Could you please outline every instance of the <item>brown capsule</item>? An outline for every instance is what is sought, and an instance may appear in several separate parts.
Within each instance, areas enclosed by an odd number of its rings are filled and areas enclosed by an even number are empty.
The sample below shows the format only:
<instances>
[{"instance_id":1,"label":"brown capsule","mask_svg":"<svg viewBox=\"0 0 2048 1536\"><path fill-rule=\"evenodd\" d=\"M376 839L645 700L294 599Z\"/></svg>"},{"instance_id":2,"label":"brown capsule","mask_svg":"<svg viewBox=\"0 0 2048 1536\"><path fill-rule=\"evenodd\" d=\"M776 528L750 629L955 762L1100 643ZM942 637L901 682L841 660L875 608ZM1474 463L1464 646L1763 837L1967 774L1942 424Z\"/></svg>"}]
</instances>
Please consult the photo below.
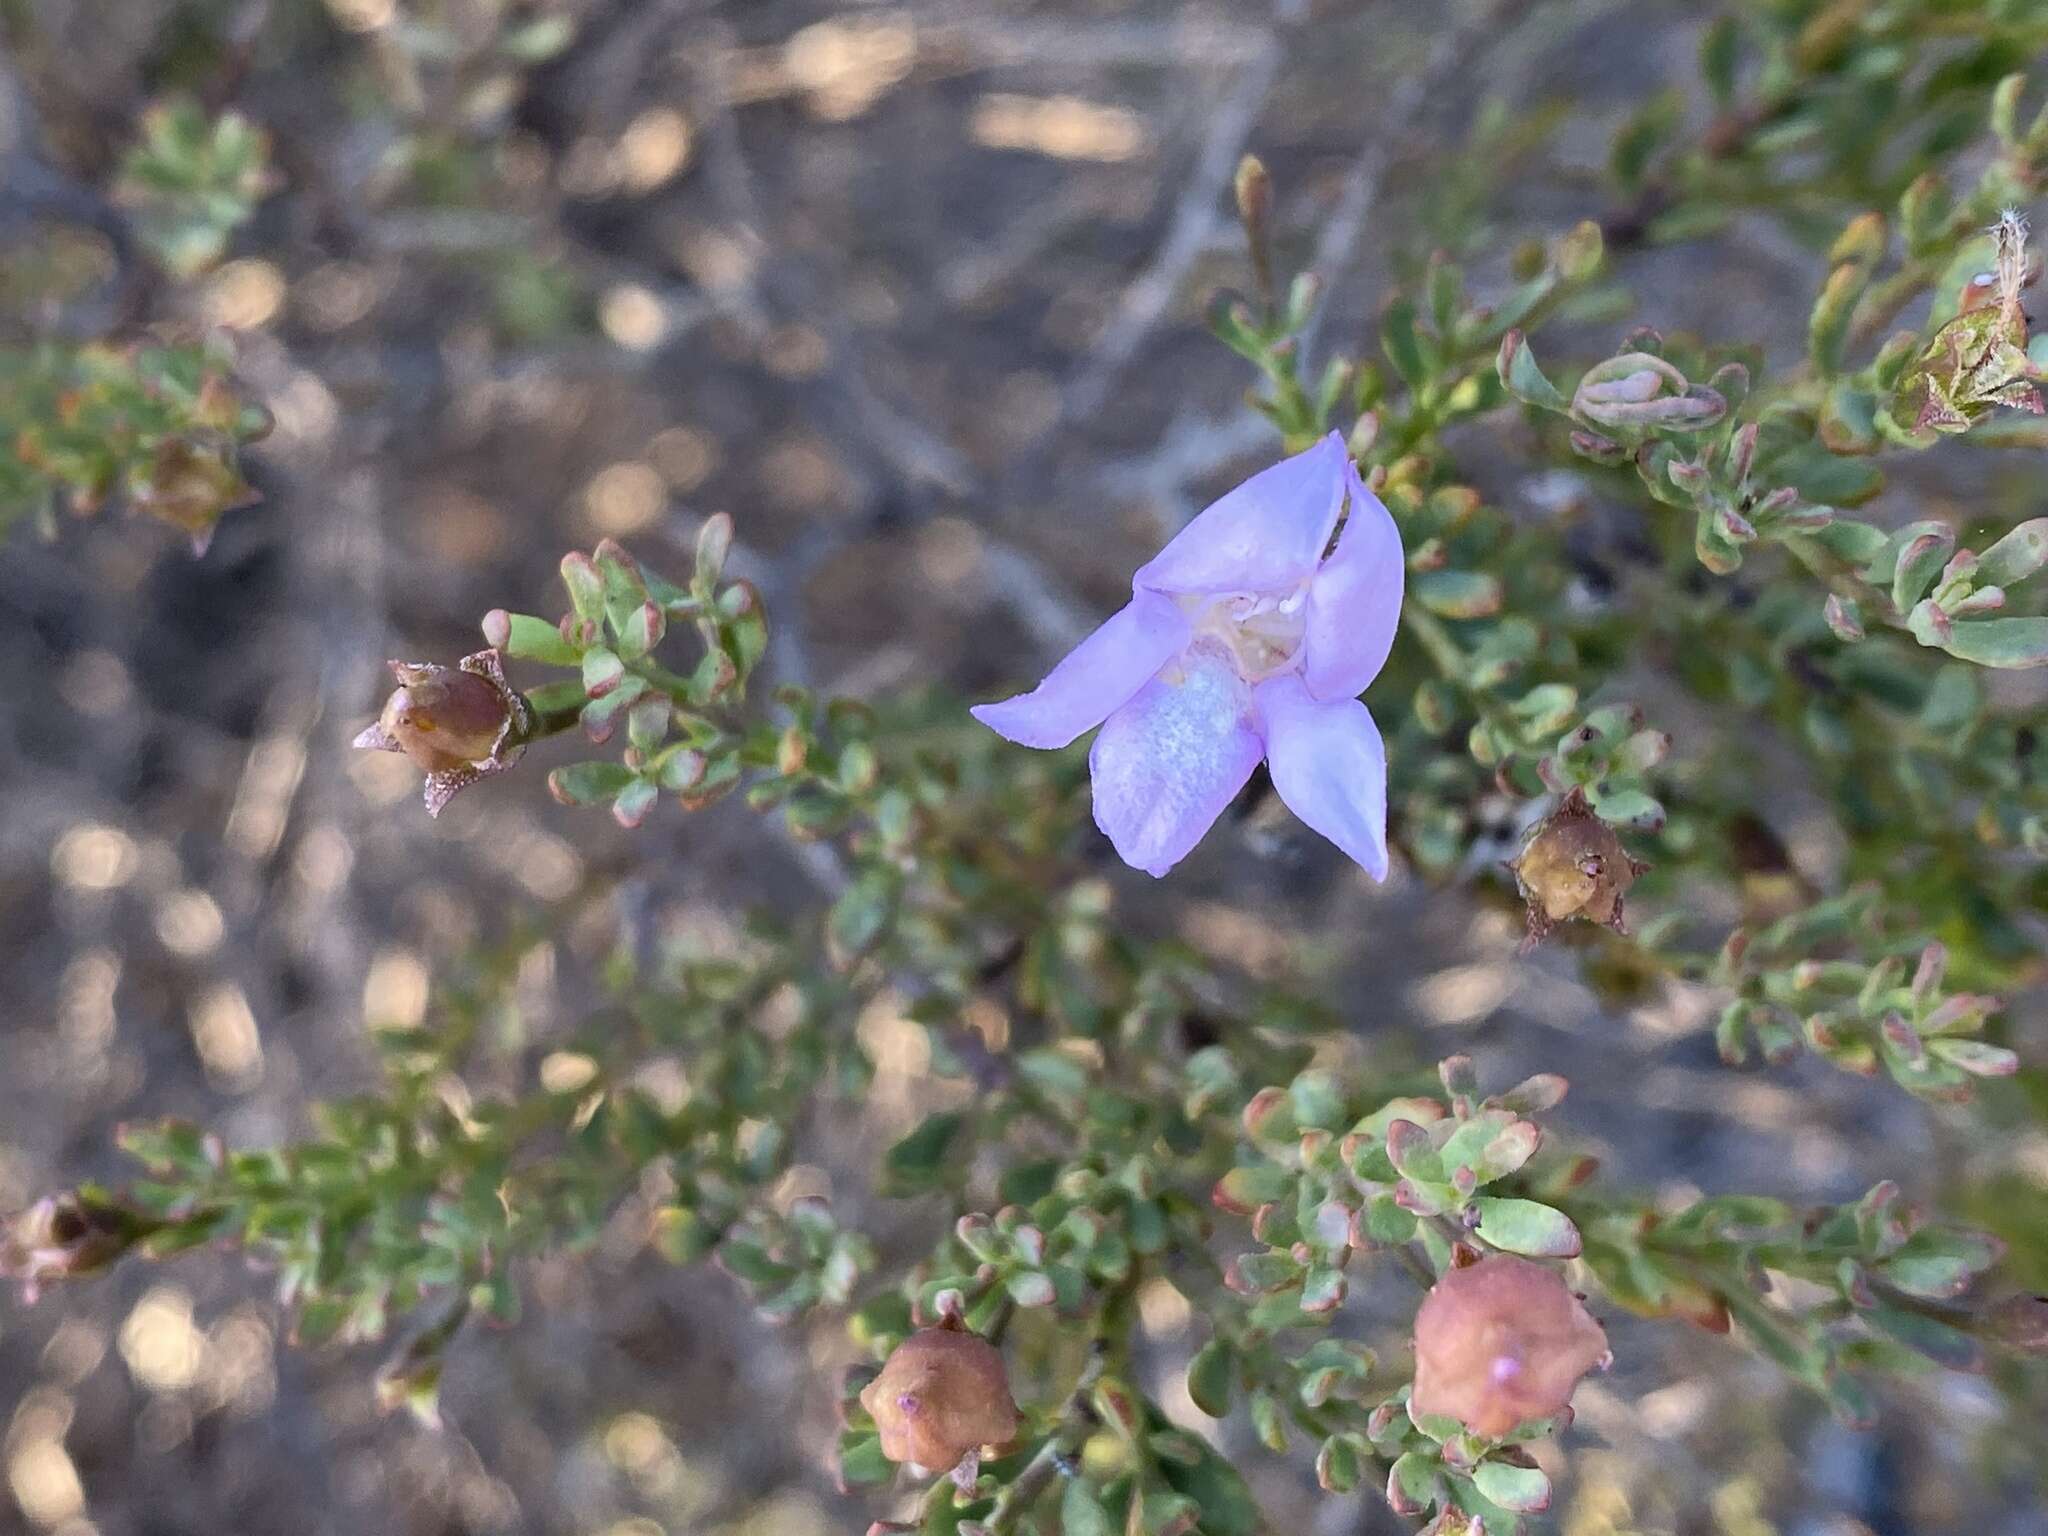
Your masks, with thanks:
<instances>
[{"instance_id":1,"label":"brown capsule","mask_svg":"<svg viewBox=\"0 0 2048 1536\"><path fill-rule=\"evenodd\" d=\"M222 452L173 437L159 446L147 469L131 476L127 497L133 510L180 529L191 538L196 553L203 554L220 519L228 512L256 504L261 497Z\"/></svg>"},{"instance_id":2,"label":"brown capsule","mask_svg":"<svg viewBox=\"0 0 2048 1536\"><path fill-rule=\"evenodd\" d=\"M944 1326L925 1329L909 1337L892 1353L880 1374L860 1394L861 1403L878 1427L884 1456L897 1463L909 1462L934 1472L948 1469L984 1445L1005 1443L1017 1435L1018 1419L1001 1354L978 1334Z\"/></svg>"},{"instance_id":3,"label":"brown capsule","mask_svg":"<svg viewBox=\"0 0 2048 1536\"><path fill-rule=\"evenodd\" d=\"M452 795L482 777L507 769L517 760L532 724L531 710L505 680L496 649L465 657L456 669L429 663L389 662L399 686L388 698L377 722L353 739L355 748L401 752L426 771L425 801L430 814L437 815Z\"/></svg>"},{"instance_id":4,"label":"brown capsule","mask_svg":"<svg viewBox=\"0 0 2048 1536\"><path fill-rule=\"evenodd\" d=\"M1447 1272L1426 1295L1415 1320L1416 1377L1411 1402L1416 1415L1448 1415L1488 1439L1504 1436L1526 1421L1551 1417L1564 1410L1581 1377L1609 1357L1605 1333L1556 1270L1519 1257L1497 1254Z\"/></svg>"},{"instance_id":5,"label":"brown capsule","mask_svg":"<svg viewBox=\"0 0 2048 1536\"><path fill-rule=\"evenodd\" d=\"M1519 857L1506 866L1515 874L1527 906L1527 934L1521 947L1527 952L1561 922L1580 917L1625 934L1624 897L1633 882L1650 867L1630 857L1614 830L1595 813L1580 788L1574 787L1529 837Z\"/></svg>"}]
</instances>

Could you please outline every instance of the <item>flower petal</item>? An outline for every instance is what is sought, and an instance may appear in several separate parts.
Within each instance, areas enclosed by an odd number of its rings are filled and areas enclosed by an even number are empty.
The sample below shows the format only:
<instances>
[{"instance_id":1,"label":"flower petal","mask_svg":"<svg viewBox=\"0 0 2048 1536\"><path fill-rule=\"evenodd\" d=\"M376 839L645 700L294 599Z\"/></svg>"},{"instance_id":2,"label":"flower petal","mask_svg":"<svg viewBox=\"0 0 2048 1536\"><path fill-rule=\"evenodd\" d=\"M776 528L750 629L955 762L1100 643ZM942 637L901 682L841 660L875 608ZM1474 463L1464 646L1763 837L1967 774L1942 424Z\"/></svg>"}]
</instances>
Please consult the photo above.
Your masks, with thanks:
<instances>
[{"instance_id":1,"label":"flower petal","mask_svg":"<svg viewBox=\"0 0 2048 1536\"><path fill-rule=\"evenodd\" d=\"M1096 739L1090 755L1095 821L1127 864L1160 877L1190 851L1249 778L1264 750L1253 723L1251 692L1227 657L1205 646L1191 649L1178 665L1161 673L1111 716Z\"/></svg>"},{"instance_id":2,"label":"flower petal","mask_svg":"<svg viewBox=\"0 0 2048 1536\"><path fill-rule=\"evenodd\" d=\"M1153 592L1138 592L1132 601L1076 646L1031 693L971 709L973 717L1014 743L1035 748L1062 748L1099 723L1130 698L1188 643L1190 625L1172 600Z\"/></svg>"},{"instance_id":3,"label":"flower petal","mask_svg":"<svg viewBox=\"0 0 2048 1536\"><path fill-rule=\"evenodd\" d=\"M1334 843L1377 880L1384 880L1389 869L1386 842L1387 763L1382 737L1365 706L1351 697L1323 703L1313 699L1299 677L1289 674L1267 680L1254 691L1257 721L1265 738L1272 783L1284 803L1305 824Z\"/></svg>"},{"instance_id":4,"label":"flower petal","mask_svg":"<svg viewBox=\"0 0 2048 1536\"><path fill-rule=\"evenodd\" d=\"M1405 558L1400 533L1390 513L1347 462L1351 512L1336 549L1310 582L1302 674L1311 695L1325 701L1356 697L1384 666L1397 630L1403 594Z\"/></svg>"},{"instance_id":5,"label":"flower petal","mask_svg":"<svg viewBox=\"0 0 2048 1536\"><path fill-rule=\"evenodd\" d=\"M1315 569L1342 507L1349 456L1340 435L1333 433L1309 449L1256 474L1202 511L1134 576L1134 587L1178 594L1281 591L1296 586Z\"/></svg>"}]
</instances>

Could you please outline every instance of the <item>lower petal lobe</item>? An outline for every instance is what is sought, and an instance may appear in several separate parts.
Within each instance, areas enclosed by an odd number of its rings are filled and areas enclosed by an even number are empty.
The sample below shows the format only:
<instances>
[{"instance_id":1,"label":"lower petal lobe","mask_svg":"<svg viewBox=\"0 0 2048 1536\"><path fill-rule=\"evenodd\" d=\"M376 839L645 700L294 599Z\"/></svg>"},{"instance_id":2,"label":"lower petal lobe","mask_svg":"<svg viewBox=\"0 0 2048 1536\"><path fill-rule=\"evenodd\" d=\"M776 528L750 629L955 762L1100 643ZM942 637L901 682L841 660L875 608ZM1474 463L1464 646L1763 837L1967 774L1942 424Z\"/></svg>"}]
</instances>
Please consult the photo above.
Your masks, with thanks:
<instances>
[{"instance_id":1,"label":"lower petal lobe","mask_svg":"<svg viewBox=\"0 0 2048 1536\"><path fill-rule=\"evenodd\" d=\"M1266 742L1270 772L1276 792L1298 819L1337 845L1377 880L1384 880L1388 870L1386 839L1387 764L1383 739L1365 706L1354 698L1318 703L1297 675L1289 674L1261 683L1255 693L1256 714Z\"/></svg>"},{"instance_id":2,"label":"lower petal lobe","mask_svg":"<svg viewBox=\"0 0 2048 1536\"><path fill-rule=\"evenodd\" d=\"M1263 755L1263 743L1252 718L1251 692L1224 651L1198 643L1107 720L1090 755L1095 820L1126 863L1159 877L1186 856L1247 781Z\"/></svg>"}]
</instances>

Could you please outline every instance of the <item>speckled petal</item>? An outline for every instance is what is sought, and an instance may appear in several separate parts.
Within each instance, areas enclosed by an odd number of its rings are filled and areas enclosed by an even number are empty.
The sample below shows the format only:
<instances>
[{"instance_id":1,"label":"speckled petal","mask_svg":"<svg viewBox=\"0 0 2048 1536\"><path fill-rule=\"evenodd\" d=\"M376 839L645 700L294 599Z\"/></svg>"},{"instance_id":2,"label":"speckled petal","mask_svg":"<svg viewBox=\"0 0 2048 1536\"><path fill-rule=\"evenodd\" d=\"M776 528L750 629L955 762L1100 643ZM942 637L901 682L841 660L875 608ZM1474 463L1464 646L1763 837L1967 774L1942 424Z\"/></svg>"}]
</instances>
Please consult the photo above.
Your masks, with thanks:
<instances>
[{"instance_id":1,"label":"speckled petal","mask_svg":"<svg viewBox=\"0 0 2048 1536\"><path fill-rule=\"evenodd\" d=\"M1151 681L1106 722L1090 753L1095 821L1127 864L1161 877L1194 847L1250 776L1263 754L1263 743L1251 719L1251 692L1225 654L1199 645Z\"/></svg>"}]
</instances>

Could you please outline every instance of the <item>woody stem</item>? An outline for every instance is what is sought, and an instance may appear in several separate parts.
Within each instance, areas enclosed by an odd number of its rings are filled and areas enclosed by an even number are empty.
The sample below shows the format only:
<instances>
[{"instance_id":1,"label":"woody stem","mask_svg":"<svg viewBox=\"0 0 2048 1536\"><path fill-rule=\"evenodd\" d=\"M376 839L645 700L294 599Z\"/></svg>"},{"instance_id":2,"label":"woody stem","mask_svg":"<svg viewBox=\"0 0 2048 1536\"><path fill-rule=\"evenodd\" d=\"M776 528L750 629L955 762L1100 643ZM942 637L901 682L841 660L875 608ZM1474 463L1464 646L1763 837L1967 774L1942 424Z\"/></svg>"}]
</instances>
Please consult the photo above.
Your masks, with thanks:
<instances>
[{"instance_id":1,"label":"woody stem","mask_svg":"<svg viewBox=\"0 0 2048 1536\"><path fill-rule=\"evenodd\" d=\"M1026 1514L1046 1490L1063 1464L1077 1452L1096 1422L1087 1397L1106 1367L1107 1351L1097 1347L1092 1353L1064 1407L1061 1421L1015 1479L1000 1493L985 1525L990 1536L1006 1536L1017 1531Z\"/></svg>"}]
</instances>

